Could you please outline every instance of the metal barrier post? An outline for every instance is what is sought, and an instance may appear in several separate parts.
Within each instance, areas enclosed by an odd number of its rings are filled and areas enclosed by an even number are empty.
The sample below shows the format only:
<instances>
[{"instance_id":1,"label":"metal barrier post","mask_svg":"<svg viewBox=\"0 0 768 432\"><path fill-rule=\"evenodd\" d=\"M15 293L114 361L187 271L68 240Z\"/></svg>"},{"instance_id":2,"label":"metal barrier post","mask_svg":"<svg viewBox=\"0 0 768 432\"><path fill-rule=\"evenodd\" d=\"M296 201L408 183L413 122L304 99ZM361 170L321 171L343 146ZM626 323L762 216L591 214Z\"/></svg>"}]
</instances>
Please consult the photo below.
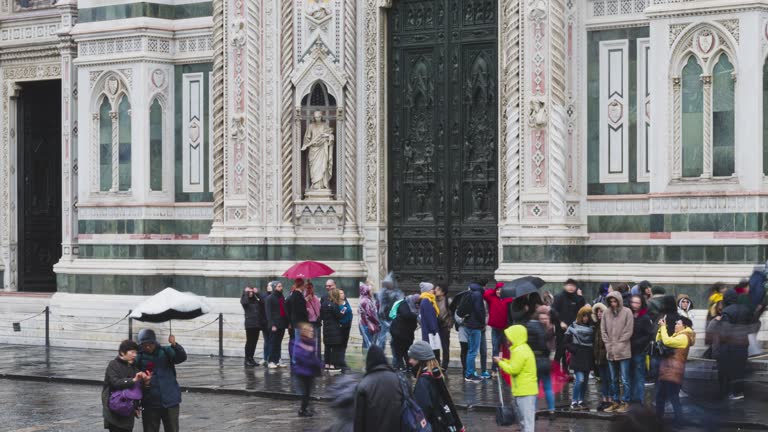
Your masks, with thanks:
<instances>
[{"instance_id":1,"label":"metal barrier post","mask_svg":"<svg viewBox=\"0 0 768 432\"><path fill-rule=\"evenodd\" d=\"M49 331L50 317L50 311L49 306L45 306L45 345L46 347L50 347L50 335Z\"/></svg>"},{"instance_id":2,"label":"metal barrier post","mask_svg":"<svg viewBox=\"0 0 768 432\"><path fill-rule=\"evenodd\" d=\"M133 333L132 318L129 316L128 321L128 339L131 340L133 339ZM133 310L129 310L129 315L131 314Z\"/></svg>"},{"instance_id":3,"label":"metal barrier post","mask_svg":"<svg viewBox=\"0 0 768 432\"><path fill-rule=\"evenodd\" d=\"M219 357L223 357L223 323L224 325L223 318L223 313L219 313L218 321L219 325L219 335L218 333L219 341Z\"/></svg>"}]
</instances>

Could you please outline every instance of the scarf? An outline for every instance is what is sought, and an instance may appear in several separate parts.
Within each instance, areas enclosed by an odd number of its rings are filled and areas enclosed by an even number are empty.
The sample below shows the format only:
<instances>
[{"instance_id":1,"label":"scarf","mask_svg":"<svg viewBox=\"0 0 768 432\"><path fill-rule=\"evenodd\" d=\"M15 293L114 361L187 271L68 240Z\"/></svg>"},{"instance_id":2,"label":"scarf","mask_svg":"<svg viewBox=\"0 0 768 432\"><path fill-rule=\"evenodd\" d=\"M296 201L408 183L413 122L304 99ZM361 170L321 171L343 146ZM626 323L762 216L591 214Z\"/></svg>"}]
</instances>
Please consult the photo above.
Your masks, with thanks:
<instances>
[{"instance_id":1,"label":"scarf","mask_svg":"<svg viewBox=\"0 0 768 432\"><path fill-rule=\"evenodd\" d=\"M421 300L426 299L430 301L433 306L435 310L436 316L439 316L440 312L440 310L436 302L436 299L434 294L427 292L420 294L419 300L420 299Z\"/></svg>"}]
</instances>

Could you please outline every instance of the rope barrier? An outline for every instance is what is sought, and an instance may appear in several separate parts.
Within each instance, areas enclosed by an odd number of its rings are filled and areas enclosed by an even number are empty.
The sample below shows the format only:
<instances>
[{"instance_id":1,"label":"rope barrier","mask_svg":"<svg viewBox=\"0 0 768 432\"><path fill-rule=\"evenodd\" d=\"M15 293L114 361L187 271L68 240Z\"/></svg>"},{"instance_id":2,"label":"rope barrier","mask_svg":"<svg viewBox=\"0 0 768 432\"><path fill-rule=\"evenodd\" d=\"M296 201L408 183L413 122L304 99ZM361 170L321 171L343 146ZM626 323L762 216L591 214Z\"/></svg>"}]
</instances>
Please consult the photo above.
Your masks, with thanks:
<instances>
[{"instance_id":1,"label":"rope barrier","mask_svg":"<svg viewBox=\"0 0 768 432\"><path fill-rule=\"evenodd\" d=\"M187 330L177 331L176 333L180 334L193 332L204 328L218 321L219 320L218 316L217 318L210 322L204 325L193 329Z\"/></svg>"},{"instance_id":2,"label":"rope barrier","mask_svg":"<svg viewBox=\"0 0 768 432\"><path fill-rule=\"evenodd\" d=\"M45 309L39 313L36 314L20 320L10 319L4 319L0 320L4 322L19 323L35 318L46 313Z\"/></svg>"},{"instance_id":3,"label":"rope barrier","mask_svg":"<svg viewBox=\"0 0 768 432\"><path fill-rule=\"evenodd\" d=\"M119 320L109 325L103 327L97 328L80 327L73 325L70 328L70 330L87 331L98 331L105 330L111 328L115 326L126 319L130 314L130 312L123 317ZM70 324L59 323L63 327L71 326Z\"/></svg>"}]
</instances>

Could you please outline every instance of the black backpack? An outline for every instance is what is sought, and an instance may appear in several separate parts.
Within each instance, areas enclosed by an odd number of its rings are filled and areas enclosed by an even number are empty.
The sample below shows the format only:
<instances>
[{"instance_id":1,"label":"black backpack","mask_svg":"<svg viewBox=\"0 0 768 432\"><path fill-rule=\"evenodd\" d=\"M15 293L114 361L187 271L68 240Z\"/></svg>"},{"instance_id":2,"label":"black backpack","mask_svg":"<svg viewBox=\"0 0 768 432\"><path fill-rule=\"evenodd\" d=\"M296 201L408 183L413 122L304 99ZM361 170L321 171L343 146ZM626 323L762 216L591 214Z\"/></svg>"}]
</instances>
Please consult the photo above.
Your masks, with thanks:
<instances>
[{"instance_id":1,"label":"black backpack","mask_svg":"<svg viewBox=\"0 0 768 432\"><path fill-rule=\"evenodd\" d=\"M458 305L456 308L456 314L461 318L465 319L471 315L472 311L472 295L471 291L465 291L464 293L460 294L460 298L456 300L458 300Z\"/></svg>"}]
</instances>

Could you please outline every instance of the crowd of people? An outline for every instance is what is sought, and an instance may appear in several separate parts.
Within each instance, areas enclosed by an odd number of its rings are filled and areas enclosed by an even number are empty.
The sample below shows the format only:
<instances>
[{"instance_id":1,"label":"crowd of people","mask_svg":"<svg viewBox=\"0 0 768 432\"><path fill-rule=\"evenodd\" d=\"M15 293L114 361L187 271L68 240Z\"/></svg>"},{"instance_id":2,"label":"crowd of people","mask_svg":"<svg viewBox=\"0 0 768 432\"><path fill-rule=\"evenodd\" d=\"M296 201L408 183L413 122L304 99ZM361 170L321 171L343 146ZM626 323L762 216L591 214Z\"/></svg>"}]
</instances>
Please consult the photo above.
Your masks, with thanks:
<instances>
[{"instance_id":1,"label":"crowd of people","mask_svg":"<svg viewBox=\"0 0 768 432\"><path fill-rule=\"evenodd\" d=\"M346 358L354 314L357 318L366 372L349 396L354 431L401 430L409 420L417 431L419 421L428 422L434 431L460 431L464 429L445 382L450 359L451 331L458 331L463 379L469 384L500 377L500 371L508 375L523 432L534 431L537 397L542 389L549 413L555 414L554 390L572 380L570 411L590 410L625 413L633 406L646 406L646 386L654 386L656 416L663 418L667 401L671 404L676 422L682 422L680 395L688 355L697 338L693 328L693 300L683 293L676 297L644 280L631 288L627 283L601 284L597 298L587 302L576 280L568 279L557 295L536 292L516 298L503 298L501 281L489 289L485 280L473 281L467 288L450 298L448 285L420 282L418 293L405 296L390 273L374 295L371 283L359 284L359 307L354 311L344 293L331 278L325 282L326 295L317 299L312 282L296 279L286 297L280 280L268 283L263 293L258 287L245 287L241 299L245 317L245 367L290 368L302 396L298 416L313 416L309 403L315 378L325 372L331 375L348 373ZM186 360L185 350L170 336L168 346L160 346L153 331L146 329L139 333L138 342L123 341L117 358L108 365L102 394L105 425L110 431L132 430L135 411L128 416L119 415L112 408L116 393L130 400L130 390L143 389L141 397L133 400L133 409L142 408L144 431L177 430L181 397L173 366ZM704 355L717 361L720 397L742 400L746 363L766 303L764 272L757 272L732 288L719 283L713 287L707 307L705 344L709 347ZM592 376L599 381L599 404L591 408L585 398L587 384ZM486 330L491 332L491 370L487 369ZM288 363L282 362L282 342L288 332ZM258 360L255 352L261 335L263 348ZM412 387L403 379L410 374L416 381Z\"/></svg>"}]
</instances>

